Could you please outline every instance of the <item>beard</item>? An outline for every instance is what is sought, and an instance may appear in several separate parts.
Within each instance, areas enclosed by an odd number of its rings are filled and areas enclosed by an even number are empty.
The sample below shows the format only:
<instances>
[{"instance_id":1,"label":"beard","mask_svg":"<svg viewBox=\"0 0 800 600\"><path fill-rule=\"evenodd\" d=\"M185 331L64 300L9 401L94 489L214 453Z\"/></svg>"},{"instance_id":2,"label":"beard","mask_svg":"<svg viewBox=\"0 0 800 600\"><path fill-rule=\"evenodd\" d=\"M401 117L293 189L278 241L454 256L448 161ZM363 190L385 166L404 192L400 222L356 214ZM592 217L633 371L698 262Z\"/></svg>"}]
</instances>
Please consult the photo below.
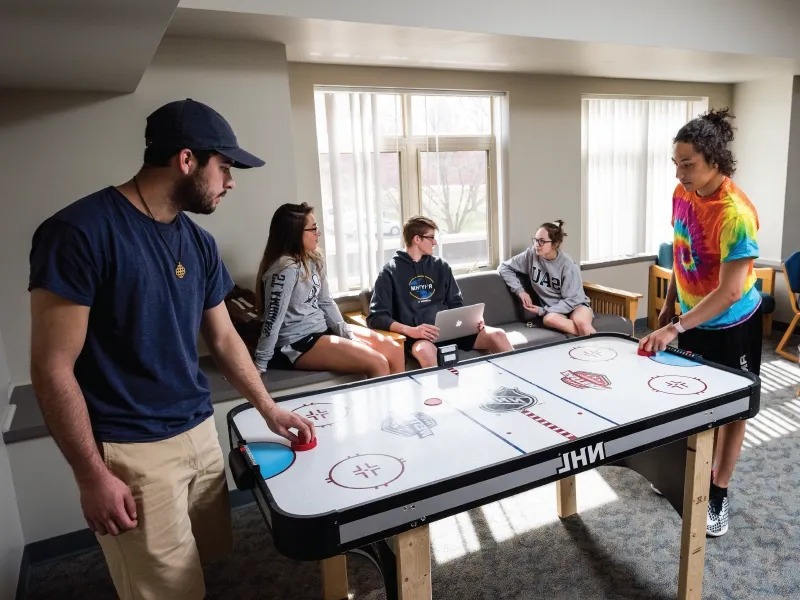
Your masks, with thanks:
<instances>
[{"instance_id":1,"label":"beard","mask_svg":"<svg viewBox=\"0 0 800 600\"><path fill-rule=\"evenodd\" d=\"M216 208L214 201L216 197L209 189L207 182L202 177L203 169L198 169L193 174L185 176L175 183L172 194L172 200L177 210L198 214L208 215L214 212Z\"/></svg>"}]
</instances>

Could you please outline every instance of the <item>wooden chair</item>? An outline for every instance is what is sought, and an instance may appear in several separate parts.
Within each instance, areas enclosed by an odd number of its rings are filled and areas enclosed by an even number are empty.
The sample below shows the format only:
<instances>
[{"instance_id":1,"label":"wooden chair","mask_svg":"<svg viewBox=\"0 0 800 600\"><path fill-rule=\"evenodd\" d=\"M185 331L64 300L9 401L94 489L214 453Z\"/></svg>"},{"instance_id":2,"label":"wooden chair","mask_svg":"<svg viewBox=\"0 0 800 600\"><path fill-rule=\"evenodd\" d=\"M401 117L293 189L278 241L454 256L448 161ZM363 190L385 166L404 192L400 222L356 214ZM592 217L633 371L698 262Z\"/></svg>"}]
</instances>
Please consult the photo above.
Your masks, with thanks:
<instances>
[{"instance_id":1,"label":"wooden chair","mask_svg":"<svg viewBox=\"0 0 800 600\"><path fill-rule=\"evenodd\" d=\"M672 270L656 265L651 265L649 271L648 316L648 328L652 330L658 329L658 316L664 305L669 284L672 274ZM769 267L754 268L759 291L770 296L770 300L774 298L775 270ZM774 306L770 311L763 314L763 338L770 338L772 331ZM681 312L680 304L676 300L675 307L675 314L680 316Z\"/></svg>"},{"instance_id":2,"label":"wooden chair","mask_svg":"<svg viewBox=\"0 0 800 600\"><path fill-rule=\"evenodd\" d=\"M800 307L798 307L798 296L800 296L800 252L796 252L783 262L782 268L786 283L787 290L791 307L794 315L784 335L776 348L776 353L793 362L800 362L798 355L787 352L785 348L794 332L800 322Z\"/></svg>"}]
</instances>

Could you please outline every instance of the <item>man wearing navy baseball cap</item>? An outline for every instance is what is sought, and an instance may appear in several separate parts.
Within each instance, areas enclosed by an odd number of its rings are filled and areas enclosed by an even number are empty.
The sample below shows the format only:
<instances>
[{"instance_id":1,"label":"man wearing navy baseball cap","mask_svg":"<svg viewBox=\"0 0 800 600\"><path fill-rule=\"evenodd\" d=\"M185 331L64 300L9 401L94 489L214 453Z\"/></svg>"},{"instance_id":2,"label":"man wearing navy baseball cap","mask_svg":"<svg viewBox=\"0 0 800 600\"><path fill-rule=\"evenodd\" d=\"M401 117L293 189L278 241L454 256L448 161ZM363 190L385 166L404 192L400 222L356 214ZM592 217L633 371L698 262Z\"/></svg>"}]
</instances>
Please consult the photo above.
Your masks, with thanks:
<instances>
[{"instance_id":1,"label":"man wearing navy baseball cap","mask_svg":"<svg viewBox=\"0 0 800 600\"><path fill-rule=\"evenodd\" d=\"M141 600L171 598L198 599L206 597L201 563L231 549L230 515L223 455L216 432L208 382L198 363L198 332L227 380L260 411L271 430L292 441L309 442L315 434L311 421L277 407L266 390L247 349L231 323L223 298L234 287L212 236L184 213L210 214L234 184L231 168L261 167L265 162L241 148L230 124L212 108L189 98L163 105L146 118L144 164L130 182L102 189L70 204L44 221L34 233L30 255L31 328L31 379L48 428L74 473L87 525L96 533L120 598Z\"/></svg>"}]
</instances>

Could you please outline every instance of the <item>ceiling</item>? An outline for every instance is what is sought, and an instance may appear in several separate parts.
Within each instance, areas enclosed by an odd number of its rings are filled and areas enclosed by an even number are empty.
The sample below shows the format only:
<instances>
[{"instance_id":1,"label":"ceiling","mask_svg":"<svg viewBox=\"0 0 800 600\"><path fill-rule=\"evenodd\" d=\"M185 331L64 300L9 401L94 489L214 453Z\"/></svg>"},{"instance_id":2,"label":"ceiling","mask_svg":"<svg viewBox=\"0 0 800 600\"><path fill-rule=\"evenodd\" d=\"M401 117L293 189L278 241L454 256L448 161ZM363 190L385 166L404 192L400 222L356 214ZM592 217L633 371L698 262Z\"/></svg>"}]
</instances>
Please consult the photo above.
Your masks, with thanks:
<instances>
[{"instance_id":1,"label":"ceiling","mask_svg":"<svg viewBox=\"0 0 800 600\"><path fill-rule=\"evenodd\" d=\"M117 92L131 92L135 89L158 46L179 0L0 0L0 87L38 89L83 90Z\"/></svg>"},{"instance_id":2,"label":"ceiling","mask_svg":"<svg viewBox=\"0 0 800 600\"><path fill-rule=\"evenodd\" d=\"M733 83L776 75L800 74L800 60L665 48L632 46L491 34L471 33L389 25L370 24L184 8L178 7L169 25L167 35L225 39L278 42L286 46L288 60L295 62L537 73L623 78Z\"/></svg>"},{"instance_id":3,"label":"ceiling","mask_svg":"<svg viewBox=\"0 0 800 600\"><path fill-rule=\"evenodd\" d=\"M129 93L135 90L164 35L284 43L289 61L339 64L555 74L604 77L732 83L777 75L800 74L800 59L726 53L637 45L627 45L489 33L473 33L399 25L316 19L299 16L256 14L258 10L278 12L275 0L262 0L249 4L249 12L237 11L233 0L222 10L199 8L200 0L179 6L178 0L0 0L0 87L9 88ZM208 6L218 6L220 2L207 0ZM333 5L323 1L322 6L333 10Z\"/></svg>"}]
</instances>

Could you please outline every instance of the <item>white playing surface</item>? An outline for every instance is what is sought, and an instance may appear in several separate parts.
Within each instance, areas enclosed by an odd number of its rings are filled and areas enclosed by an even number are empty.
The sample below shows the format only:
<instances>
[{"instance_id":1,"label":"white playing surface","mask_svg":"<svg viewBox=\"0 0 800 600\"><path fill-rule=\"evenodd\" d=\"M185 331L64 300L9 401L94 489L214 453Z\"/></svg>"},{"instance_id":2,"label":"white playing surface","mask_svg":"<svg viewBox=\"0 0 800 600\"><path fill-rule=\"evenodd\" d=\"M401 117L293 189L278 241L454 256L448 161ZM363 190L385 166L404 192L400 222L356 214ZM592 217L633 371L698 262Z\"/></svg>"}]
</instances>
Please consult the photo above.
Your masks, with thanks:
<instances>
[{"instance_id":1,"label":"white playing surface","mask_svg":"<svg viewBox=\"0 0 800 600\"><path fill-rule=\"evenodd\" d=\"M364 385L336 393L323 393L279 403L282 408L294 410L316 422L317 448L297 453L293 464L278 474L267 478L267 485L279 508L294 515L314 515L343 509L384 496L491 465L750 386L750 379L663 353L654 358L639 356L634 341L603 337L582 341L456 366L457 374L445 369L425 374L413 374L387 382ZM255 409L240 411L233 419L246 442L290 443L270 432ZM425 404L431 397L442 400L438 405Z\"/></svg>"}]
</instances>

